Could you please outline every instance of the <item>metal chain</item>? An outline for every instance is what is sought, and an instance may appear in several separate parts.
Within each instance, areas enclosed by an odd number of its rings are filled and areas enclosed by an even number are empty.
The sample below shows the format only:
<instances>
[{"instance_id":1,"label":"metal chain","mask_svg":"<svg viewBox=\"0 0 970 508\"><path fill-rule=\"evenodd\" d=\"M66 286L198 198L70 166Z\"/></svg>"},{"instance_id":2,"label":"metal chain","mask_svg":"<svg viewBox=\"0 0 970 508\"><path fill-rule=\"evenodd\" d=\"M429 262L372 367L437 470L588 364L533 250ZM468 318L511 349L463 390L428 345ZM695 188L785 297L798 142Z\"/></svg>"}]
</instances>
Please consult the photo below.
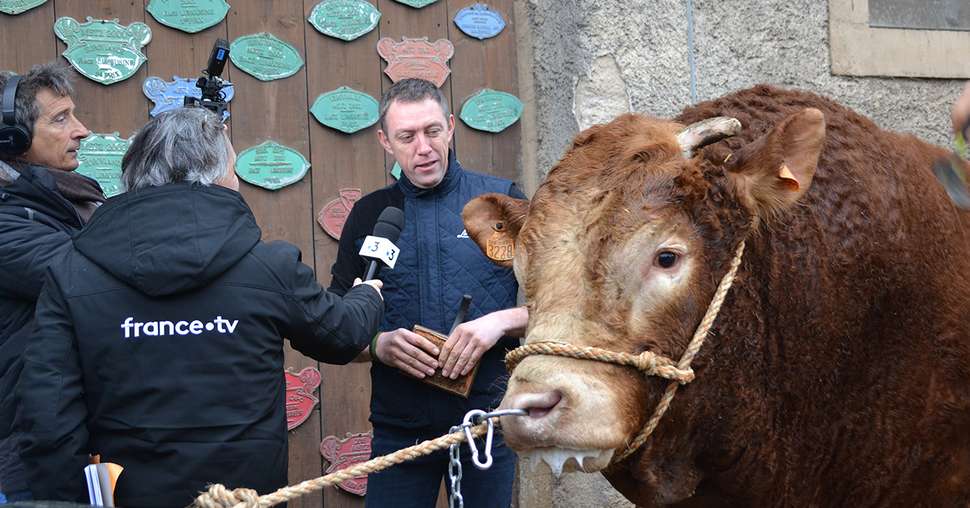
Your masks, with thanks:
<instances>
[{"instance_id":1,"label":"metal chain","mask_svg":"<svg viewBox=\"0 0 970 508\"><path fill-rule=\"evenodd\" d=\"M482 470L486 470L490 468L493 462L491 451L493 440L494 425L493 420L498 417L505 416L527 416L527 411L520 409L507 409L488 412L480 410L470 410L465 416L461 425L452 427L448 433L454 433L463 430L472 454L472 461L476 467ZM449 447L450 462L448 468L448 473L451 489L451 494L449 498L449 508L463 508L463 498L461 492L462 467L460 459L460 443L455 443ZM487 430L483 452L485 460L480 462L478 450L470 429L484 421L487 422Z\"/></svg>"},{"instance_id":2,"label":"metal chain","mask_svg":"<svg viewBox=\"0 0 970 508\"><path fill-rule=\"evenodd\" d=\"M451 489L451 493L449 499L449 508L463 508L463 498L461 492L461 488L462 468L460 460L460 443L454 443L449 448L450 462L448 468L448 473ZM453 426L448 433L454 433L461 430L461 426Z\"/></svg>"}]
</instances>

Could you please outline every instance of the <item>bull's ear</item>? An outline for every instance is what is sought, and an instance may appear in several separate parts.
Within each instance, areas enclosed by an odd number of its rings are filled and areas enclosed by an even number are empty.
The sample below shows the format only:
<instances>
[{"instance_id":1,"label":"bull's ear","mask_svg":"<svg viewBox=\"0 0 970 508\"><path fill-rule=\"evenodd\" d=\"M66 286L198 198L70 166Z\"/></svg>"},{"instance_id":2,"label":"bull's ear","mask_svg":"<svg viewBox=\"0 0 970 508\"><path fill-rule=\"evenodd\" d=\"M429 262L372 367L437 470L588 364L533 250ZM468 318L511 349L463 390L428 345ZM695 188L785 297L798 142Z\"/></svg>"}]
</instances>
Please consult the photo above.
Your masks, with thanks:
<instances>
[{"instance_id":1,"label":"bull's ear","mask_svg":"<svg viewBox=\"0 0 970 508\"><path fill-rule=\"evenodd\" d=\"M777 212L788 208L805 194L811 186L825 138L826 128L823 113L817 109L808 108L785 119L764 136L740 150L728 171L734 177L743 198L754 208L767 213Z\"/></svg>"},{"instance_id":2,"label":"bull's ear","mask_svg":"<svg viewBox=\"0 0 970 508\"><path fill-rule=\"evenodd\" d=\"M491 193L479 196L465 204L462 215L466 231L489 259L502 266L511 267L515 252L516 240L529 209L529 201L525 199L515 199L503 194Z\"/></svg>"}]
</instances>

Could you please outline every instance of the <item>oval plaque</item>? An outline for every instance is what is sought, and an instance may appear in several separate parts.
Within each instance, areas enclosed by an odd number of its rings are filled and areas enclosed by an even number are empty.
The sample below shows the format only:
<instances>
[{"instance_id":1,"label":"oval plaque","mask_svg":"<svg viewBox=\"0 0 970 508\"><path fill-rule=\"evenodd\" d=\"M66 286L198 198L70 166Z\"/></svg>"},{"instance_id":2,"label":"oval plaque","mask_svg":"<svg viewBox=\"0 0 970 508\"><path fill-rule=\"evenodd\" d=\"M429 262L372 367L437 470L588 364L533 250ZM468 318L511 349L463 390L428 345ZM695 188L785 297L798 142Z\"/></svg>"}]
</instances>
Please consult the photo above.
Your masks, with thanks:
<instances>
[{"instance_id":1,"label":"oval plaque","mask_svg":"<svg viewBox=\"0 0 970 508\"><path fill-rule=\"evenodd\" d=\"M224 0L150 0L146 10L161 24L189 33L196 33L217 24L223 20L228 12L230 5Z\"/></svg>"},{"instance_id":2,"label":"oval plaque","mask_svg":"<svg viewBox=\"0 0 970 508\"><path fill-rule=\"evenodd\" d=\"M400 3L409 6L413 8L419 9L434 3L438 0L394 0Z\"/></svg>"},{"instance_id":3,"label":"oval plaque","mask_svg":"<svg viewBox=\"0 0 970 508\"><path fill-rule=\"evenodd\" d=\"M48 0L0 0L0 12L10 15L16 15L44 4Z\"/></svg>"},{"instance_id":4,"label":"oval plaque","mask_svg":"<svg viewBox=\"0 0 970 508\"><path fill-rule=\"evenodd\" d=\"M328 202L321 210L318 215L317 220L326 233L336 240L339 240L343 227L350 212L354 205L362 197L362 191L358 188L346 188L339 190L339 197Z\"/></svg>"},{"instance_id":5,"label":"oval plaque","mask_svg":"<svg viewBox=\"0 0 970 508\"><path fill-rule=\"evenodd\" d=\"M455 24L466 34L472 37L482 40L496 36L506 27L506 22L500 13L488 7L486 4L477 3L473 5L459 10L454 19Z\"/></svg>"},{"instance_id":6,"label":"oval plaque","mask_svg":"<svg viewBox=\"0 0 970 508\"><path fill-rule=\"evenodd\" d=\"M325 35L347 41L352 41L372 31L378 24L381 14L372 4L365 0L323 0L315 6L310 15L308 20L317 30Z\"/></svg>"},{"instance_id":7,"label":"oval plaque","mask_svg":"<svg viewBox=\"0 0 970 508\"><path fill-rule=\"evenodd\" d=\"M258 79L265 81L280 79L293 75L303 66L304 62L298 50L293 46L269 33L262 32L255 34L242 36L233 41L230 46L230 58L235 66Z\"/></svg>"},{"instance_id":8,"label":"oval plaque","mask_svg":"<svg viewBox=\"0 0 970 508\"><path fill-rule=\"evenodd\" d=\"M302 179L310 167L309 163L300 152L272 141L266 141L258 145L248 148L238 155L236 163L236 172L239 177L249 183L270 190L276 190L292 184Z\"/></svg>"},{"instance_id":9,"label":"oval plaque","mask_svg":"<svg viewBox=\"0 0 970 508\"><path fill-rule=\"evenodd\" d=\"M400 42L386 37L380 40L377 45L378 53L386 60L388 64L384 71L393 82L406 78L420 78L432 82L441 87L451 72L446 62L454 55L454 46L448 39L439 39L432 44L427 37L419 38L411 38L403 37Z\"/></svg>"},{"instance_id":10,"label":"oval plaque","mask_svg":"<svg viewBox=\"0 0 970 508\"><path fill-rule=\"evenodd\" d=\"M489 89L483 89L466 100L461 109L460 117L465 124L474 129L496 133L501 131L513 124L520 118L523 108L522 102L515 95Z\"/></svg>"},{"instance_id":11,"label":"oval plaque","mask_svg":"<svg viewBox=\"0 0 970 508\"><path fill-rule=\"evenodd\" d=\"M343 86L337 89L320 95L315 101L310 109L314 117L322 124L337 130L350 134L370 126L377 122L379 115L379 104L374 98L365 93Z\"/></svg>"},{"instance_id":12,"label":"oval plaque","mask_svg":"<svg viewBox=\"0 0 970 508\"><path fill-rule=\"evenodd\" d=\"M108 85L131 77L148 58L139 50L151 40L151 31L147 24L135 22L127 26L120 25L117 20L95 20L90 17L83 24L70 17L61 17L54 23L54 33L68 45L63 55L82 75L101 84Z\"/></svg>"},{"instance_id":13,"label":"oval plaque","mask_svg":"<svg viewBox=\"0 0 970 508\"><path fill-rule=\"evenodd\" d=\"M81 141L77 157L79 164L77 172L94 179L99 183L106 197L111 197L122 193L121 172L121 164L122 160L132 140L120 137L118 131L111 134L92 134Z\"/></svg>"},{"instance_id":14,"label":"oval plaque","mask_svg":"<svg viewBox=\"0 0 970 508\"><path fill-rule=\"evenodd\" d=\"M196 80L191 78L184 78L177 76L173 76L173 81L166 82L157 77L148 77L143 84L143 92L155 104L149 115L153 117L163 112L178 108L183 106L185 95L201 99L201 91L196 85ZM226 102L230 101L234 96L234 87L230 85L222 89ZM224 111L224 122L229 116L229 111Z\"/></svg>"},{"instance_id":15,"label":"oval plaque","mask_svg":"<svg viewBox=\"0 0 970 508\"><path fill-rule=\"evenodd\" d=\"M297 374L288 369L285 370L286 394L286 405L287 431L291 431L306 421L319 401L314 394L321 381L321 374L315 367L305 367Z\"/></svg>"}]
</instances>

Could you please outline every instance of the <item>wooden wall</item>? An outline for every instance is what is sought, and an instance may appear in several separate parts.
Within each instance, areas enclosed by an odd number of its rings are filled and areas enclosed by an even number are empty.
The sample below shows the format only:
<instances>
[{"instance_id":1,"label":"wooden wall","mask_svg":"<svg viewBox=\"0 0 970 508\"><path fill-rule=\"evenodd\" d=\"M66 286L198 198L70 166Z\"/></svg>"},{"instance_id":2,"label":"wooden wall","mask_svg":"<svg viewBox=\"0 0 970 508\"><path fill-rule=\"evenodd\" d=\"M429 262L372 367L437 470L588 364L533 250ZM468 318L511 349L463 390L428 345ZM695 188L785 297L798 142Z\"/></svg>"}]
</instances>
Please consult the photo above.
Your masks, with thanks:
<instances>
[{"instance_id":1,"label":"wooden wall","mask_svg":"<svg viewBox=\"0 0 970 508\"><path fill-rule=\"evenodd\" d=\"M107 87L78 75L76 80L78 116L94 133L118 132L126 138L146 121L152 104L141 92L142 81L151 75L170 81L173 75L196 77L205 65L214 40L220 37L230 39L258 32L269 32L298 48L307 64L295 75L276 81L262 82L228 64L223 76L235 84L235 97L231 103L231 136L238 153L269 138L300 151L313 165L304 180L278 191L267 191L242 182L241 192L252 207L267 240L284 239L300 247L305 262L315 267L321 283L328 286L337 244L315 222L316 213L343 188L361 188L366 193L392 182L388 170L393 163L376 142L376 125L349 136L321 125L307 111L317 95L345 85L378 98L392 82L382 73L385 64L375 50L379 38L423 37L451 39L456 51L450 63L452 74L442 87L456 115L455 151L466 167L515 179L519 176L520 131L518 123L498 134L479 132L465 126L456 116L465 98L485 87L517 94L514 0L491 0L486 3L503 14L509 26L498 36L481 42L462 33L452 21L458 10L471 5L477 0L442 0L418 10L391 0L370 0L383 13L377 30L348 43L319 34L306 20L318 0L230 0L231 9L223 22L196 34L188 34L160 24L145 10L148 0L48 0L45 4L16 16L0 14L0 69L24 72L32 65L60 57L66 46L53 34L52 25L58 17L117 19L125 26L137 20L150 25L153 39L143 50L149 61L131 78ZM307 422L290 433L290 484L319 476L325 465L318 448L323 436L368 431L369 367L365 365L338 367L322 365L286 348L286 367L297 371L306 366L319 366L322 372L321 403ZM293 507L340 507L363 506L360 498L329 488L322 494L308 496L289 505Z\"/></svg>"}]
</instances>

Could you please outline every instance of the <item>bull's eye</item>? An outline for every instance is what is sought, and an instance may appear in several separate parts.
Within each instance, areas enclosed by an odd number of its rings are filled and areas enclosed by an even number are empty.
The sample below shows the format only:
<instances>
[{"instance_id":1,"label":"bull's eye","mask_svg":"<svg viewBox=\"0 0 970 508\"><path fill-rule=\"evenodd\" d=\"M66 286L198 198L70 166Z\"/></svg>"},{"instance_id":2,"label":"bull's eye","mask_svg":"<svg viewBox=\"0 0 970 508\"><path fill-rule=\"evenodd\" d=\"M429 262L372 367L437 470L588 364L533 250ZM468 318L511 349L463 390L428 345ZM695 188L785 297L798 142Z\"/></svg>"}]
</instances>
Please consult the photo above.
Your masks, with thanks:
<instances>
[{"instance_id":1,"label":"bull's eye","mask_svg":"<svg viewBox=\"0 0 970 508\"><path fill-rule=\"evenodd\" d=\"M675 252L667 250L659 252L656 256L656 265L662 268L667 269L671 268L676 265L679 259L679 255Z\"/></svg>"}]
</instances>

